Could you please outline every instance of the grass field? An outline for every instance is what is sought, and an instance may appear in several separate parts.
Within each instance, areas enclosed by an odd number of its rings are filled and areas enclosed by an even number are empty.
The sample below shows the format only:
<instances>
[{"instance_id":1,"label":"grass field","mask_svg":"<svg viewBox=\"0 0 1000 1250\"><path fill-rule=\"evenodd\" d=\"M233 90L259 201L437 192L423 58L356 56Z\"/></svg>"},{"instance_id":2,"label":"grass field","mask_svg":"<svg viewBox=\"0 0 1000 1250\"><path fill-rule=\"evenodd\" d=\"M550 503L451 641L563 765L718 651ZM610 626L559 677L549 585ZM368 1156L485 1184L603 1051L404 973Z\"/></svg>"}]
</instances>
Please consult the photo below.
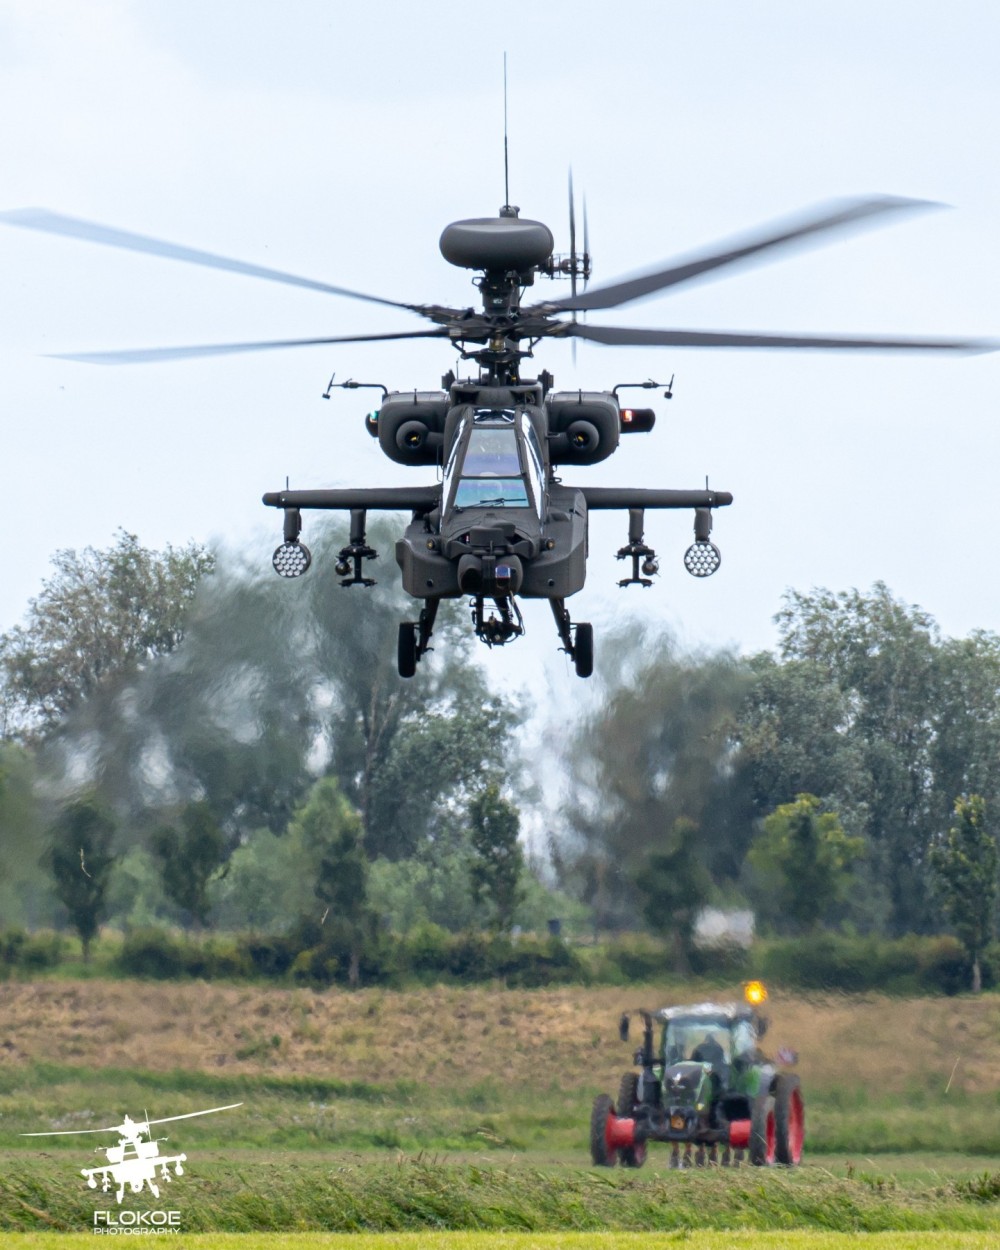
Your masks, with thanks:
<instances>
[{"instance_id":1,"label":"grass field","mask_svg":"<svg viewBox=\"0 0 1000 1250\"><path fill-rule=\"evenodd\" d=\"M996 1240L993 1234L958 1232L857 1234L791 1230L777 1233L747 1232L738 1234L699 1231L688 1233L616 1233L612 1240L607 1233L546 1233L542 1234L453 1232L409 1234L188 1234L172 1238L169 1244L179 1250L315 1250L608 1250L609 1244L619 1250L730 1250L735 1245L753 1250L994 1250ZM94 1244L90 1234L11 1234L4 1243L12 1250L81 1250Z\"/></svg>"},{"instance_id":2,"label":"grass field","mask_svg":"<svg viewBox=\"0 0 1000 1250\"><path fill-rule=\"evenodd\" d=\"M670 995L649 987L513 991L501 987L349 992L87 980L0 984L0 1228L6 1237L29 1230L71 1232L85 1231L105 1198L86 1189L78 1169L94 1165L95 1137L22 1138L22 1133L99 1127L148 1113L151 1119L239 1101L238 1110L166 1126L170 1149L188 1152L187 1173L168 1193L183 1215L183 1238L202 1232L431 1230L530 1231L533 1235L614 1230L672 1231L688 1245L693 1230L981 1233L1000 1245L1000 1000L772 997L767 1047L795 1046L807 1102L807 1163L799 1170L667 1170L667 1151L654 1147L642 1172L597 1172L587 1166L586 1127L594 1093L615 1091L632 1049L617 1039L620 1010L702 997L697 988ZM150 1206L146 1192L125 1204Z\"/></svg>"}]
</instances>

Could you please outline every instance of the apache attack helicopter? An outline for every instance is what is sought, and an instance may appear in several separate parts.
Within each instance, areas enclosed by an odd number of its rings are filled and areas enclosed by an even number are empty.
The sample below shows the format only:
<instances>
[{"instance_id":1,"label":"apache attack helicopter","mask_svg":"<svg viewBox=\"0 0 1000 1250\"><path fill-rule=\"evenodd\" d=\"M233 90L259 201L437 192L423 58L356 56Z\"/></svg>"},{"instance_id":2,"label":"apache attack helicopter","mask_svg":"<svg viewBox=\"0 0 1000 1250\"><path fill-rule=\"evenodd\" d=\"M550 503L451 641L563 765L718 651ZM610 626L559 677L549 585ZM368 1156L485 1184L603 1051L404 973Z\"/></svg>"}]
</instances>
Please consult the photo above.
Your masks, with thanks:
<instances>
[{"instance_id":1,"label":"apache attack helicopter","mask_svg":"<svg viewBox=\"0 0 1000 1250\"><path fill-rule=\"evenodd\" d=\"M372 586L362 566L377 555L365 538L368 511L409 512L412 517L394 551L406 592L423 603L417 620L399 625L398 673L411 678L430 643L441 599L469 597L475 634L490 647L506 644L525 633L518 599L548 599L561 643L582 678L593 671L593 629L589 623L572 621L565 601L585 585L588 513L598 508L628 511L628 541L616 554L632 566L619 586L649 585L658 568L656 552L643 541L646 509L693 509L695 538L683 561L694 577L710 576L721 565L719 550L711 541L713 510L733 502L729 492L564 485L555 470L593 465L614 454L621 435L651 431L654 410L622 406L617 392L632 386L656 389L658 382L620 384L607 391L555 391L548 371L525 379L521 364L543 338L576 339L608 345L954 352L990 351L995 344L983 340L785 335L596 326L577 321L577 314L617 307L791 245L929 205L923 201L881 196L841 201L740 241L603 286L586 287L592 269L585 223L583 249L578 251L570 185L570 255L555 255L552 231L507 202L496 217L459 220L444 228L439 247L448 263L475 272L483 309L398 302L37 209L0 213L0 222L88 240L405 310L434 323L431 329L306 339L62 355L73 360L105 364L159 361L286 347L425 338L444 339L478 367L475 375L460 380L449 370L440 390L392 392L380 384L343 382L340 387L374 386L384 392L380 409L365 418L366 428L388 458L400 464L438 469L435 483L410 487L275 491L263 495L264 504L284 510L284 540L272 559L279 576L296 577L308 571L312 557L301 539L303 509L343 510L350 513L350 537L334 568L344 586ZM539 277L570 279L571 295L523 304L524 293Z\"/></svg>"}]
</instances>

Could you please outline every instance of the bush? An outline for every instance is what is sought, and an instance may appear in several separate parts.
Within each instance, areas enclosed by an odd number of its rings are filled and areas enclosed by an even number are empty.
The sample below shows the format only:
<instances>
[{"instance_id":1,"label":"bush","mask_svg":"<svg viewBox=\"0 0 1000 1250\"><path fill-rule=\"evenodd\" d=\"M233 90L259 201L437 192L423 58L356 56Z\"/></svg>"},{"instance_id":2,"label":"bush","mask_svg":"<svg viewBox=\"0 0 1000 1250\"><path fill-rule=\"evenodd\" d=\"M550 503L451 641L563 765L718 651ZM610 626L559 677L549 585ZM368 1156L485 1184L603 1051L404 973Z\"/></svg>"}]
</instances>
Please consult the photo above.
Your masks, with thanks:
<instances>
[{"instance_id":1,"label":"bush","mask_svg":"<svg viewBox=\"0 0 1000 1250\"><path fill-rule=\"evenodd\" d=\"M171 979L185 975L188 971L184 949L181 942L169 932L159 929L143 929L130 934L125 939L118 957L117 963L122 972L130 976L158 979Z\"/></svg>"},{"instance_id":2,"label":"bush","mask_svg":"<svg viewBox=\"0 0 1000 1250\"><path fill-rule=\"evenodd\" d=\"M961 944L951 936L925 937L910 936L893 941L872 936L857 937L822 932L811 936L763 942L755 949L754 966L760 975L774 982L801 989L835 989L850 992L876 991L893 994L954 994L971 988L971 964ZM995 948L982 959L984 986L993 985L999 962Z\"/></svg>"}]
</instances>

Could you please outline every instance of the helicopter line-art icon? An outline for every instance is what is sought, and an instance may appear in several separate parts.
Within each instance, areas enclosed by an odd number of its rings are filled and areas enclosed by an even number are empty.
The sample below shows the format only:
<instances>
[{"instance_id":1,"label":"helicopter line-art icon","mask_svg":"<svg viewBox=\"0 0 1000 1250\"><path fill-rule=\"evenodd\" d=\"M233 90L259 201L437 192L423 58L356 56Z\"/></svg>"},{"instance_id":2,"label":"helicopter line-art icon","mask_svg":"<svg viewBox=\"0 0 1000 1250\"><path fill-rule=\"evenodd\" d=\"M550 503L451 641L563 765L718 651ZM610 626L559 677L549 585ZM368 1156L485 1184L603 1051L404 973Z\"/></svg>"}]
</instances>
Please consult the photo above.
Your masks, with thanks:
<instances>
[{"instance_id":1,"label":"helicopter line-art icon","mask_svg":"<svg viewBox=\"0 0 1000 1250\"><path fill-rule=\"evenodd\" d=\"M127 1186L137 1195L147 1183L153 1197L158 1198L160 1194L158 1181L172 1183L171 1164L177 1177L183 1175L187 1154L160 1155L160 1140L150 1137L150 1126L206 1115L239 1107L242 1102L154 1120L133 1121L126 1113L121 1124L104 1128L51 1131L21 1134L30 1137L41 1137L98 1133L116 1133L120 1136L117 1145L96 1148L104 1153L107 1163L98 1167L80 1169L90 1188L109 1192L113 1182L117 1187L116 1200L121 1203Z\"/></svg>"}]
</instances>

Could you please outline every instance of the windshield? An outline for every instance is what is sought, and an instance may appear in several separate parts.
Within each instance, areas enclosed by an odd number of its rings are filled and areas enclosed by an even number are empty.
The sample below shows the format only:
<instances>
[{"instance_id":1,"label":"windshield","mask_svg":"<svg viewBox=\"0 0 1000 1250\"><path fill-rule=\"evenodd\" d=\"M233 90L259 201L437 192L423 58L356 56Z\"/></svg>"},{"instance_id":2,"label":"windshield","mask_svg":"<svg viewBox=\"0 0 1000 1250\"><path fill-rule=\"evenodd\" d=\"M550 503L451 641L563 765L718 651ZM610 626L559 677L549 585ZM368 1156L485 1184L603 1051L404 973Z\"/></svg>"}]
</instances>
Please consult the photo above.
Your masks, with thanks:
<instances>
[{"instance_id":1,"label":"windshield","mask_svg":"<svg viewBox=\"0 0 1000 1250\"><path fill-rule=\"evenodd\" d=\"M728 1027L710 1020L678 1018L667 1022L664 1033L664 1051L667 1064L690 1060L720 1064L731 1062L731 1036Z\"/></svg>"},{"instance_id":2,"label":"windshield","mask_svg":"<svg viewBox=\"0 0 1000 1250\"><path fill-rule=\"evenodd\" d=\"M499 426L480 426L471 430L461 467L461 477L456 489L453 506L457 508L492 506L525 507L531 506L528 490L522 471L516 431L511 425Z\"/></svg>"}]
</instances>

